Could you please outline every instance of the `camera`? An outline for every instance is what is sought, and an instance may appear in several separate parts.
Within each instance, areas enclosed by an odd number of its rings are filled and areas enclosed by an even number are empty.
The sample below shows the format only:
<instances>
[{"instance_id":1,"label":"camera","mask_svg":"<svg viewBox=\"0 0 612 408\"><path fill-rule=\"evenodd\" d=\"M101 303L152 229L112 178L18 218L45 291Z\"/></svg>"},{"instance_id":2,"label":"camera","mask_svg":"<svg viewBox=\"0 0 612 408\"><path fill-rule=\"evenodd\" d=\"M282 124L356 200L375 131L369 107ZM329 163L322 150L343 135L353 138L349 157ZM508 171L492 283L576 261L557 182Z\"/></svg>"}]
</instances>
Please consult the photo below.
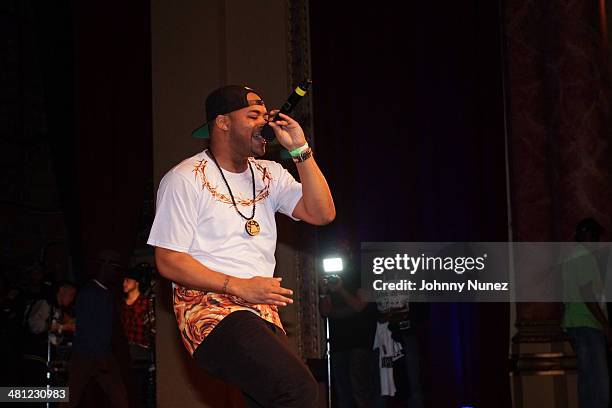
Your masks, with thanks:
<instances>
[{"instance_id":1,"label":"camera","mask_svg":"<svg viewBox=\"0 0 612 408\"><path fill-rule=\"evenodd\" d=\"M335 284L340 280L340 276L336 274L326 276L323 280L325 285L326 284Z\"/></svg>"}]
</instances>

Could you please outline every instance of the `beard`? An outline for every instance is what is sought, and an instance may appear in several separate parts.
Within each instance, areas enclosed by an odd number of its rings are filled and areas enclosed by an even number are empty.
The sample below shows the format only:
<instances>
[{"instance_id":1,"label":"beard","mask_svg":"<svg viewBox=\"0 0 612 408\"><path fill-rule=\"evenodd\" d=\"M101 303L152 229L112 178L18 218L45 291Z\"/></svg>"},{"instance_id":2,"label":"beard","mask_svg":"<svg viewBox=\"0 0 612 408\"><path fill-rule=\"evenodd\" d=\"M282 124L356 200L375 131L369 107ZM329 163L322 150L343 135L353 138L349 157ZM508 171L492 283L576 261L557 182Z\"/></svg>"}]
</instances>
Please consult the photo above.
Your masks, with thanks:
<instances>
[{"instance_id":1,"label":"beard","mask_svg":"<svg viewBox=\"0 0 612 408\"><path fill-rule=\"evenodd\" d=\"M266 150L266 140L261 135L261 127L234 129L229 133L229 143L234 154L244 158L251 157L259 157L265 154Z\"/></svg>"}]
</instances>

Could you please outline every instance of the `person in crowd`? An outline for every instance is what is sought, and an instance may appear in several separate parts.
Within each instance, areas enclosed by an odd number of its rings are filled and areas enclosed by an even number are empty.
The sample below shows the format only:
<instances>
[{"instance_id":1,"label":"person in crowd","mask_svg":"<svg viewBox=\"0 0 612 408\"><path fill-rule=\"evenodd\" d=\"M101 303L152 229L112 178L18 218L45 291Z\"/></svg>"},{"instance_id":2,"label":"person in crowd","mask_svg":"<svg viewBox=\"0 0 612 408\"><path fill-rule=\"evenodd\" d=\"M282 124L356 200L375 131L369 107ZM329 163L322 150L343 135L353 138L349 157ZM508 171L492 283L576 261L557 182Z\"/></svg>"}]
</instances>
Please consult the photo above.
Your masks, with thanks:
<instances>
[{"instance_id":1,"label":"person in crowd","mask_svg":"<svg viewBox=\"0 0 612 408\"><path fill-rule=\"evenodd\" d=\"M69 381L70 401L61 405L63 407L75 407L79 405L88 386L92 382L96 382L102 389L114 407L124 408L128 407L127 393L119 365L113 353L112 340L115 301L112 288L120 284L123 267L118 253L111 250L102 250L94 261L98 266L95 277L87 282L80 290L76 302L76 328L73 348L69 368Z\"/></svg>"},{"instance_id":2,"label":"person in crowd","mask_svg":"<svg viewBox=\"0 0 612 408\"><path fill-rule=\"evenodd\" d=\"M133 370L141 401L146 405L148 400L150 369L153 362L154 318L153 304L145 284L150 281L152 267L147 263L140 263L128 271L123 281L124 300L121 311L121 322L128 341Z\"/></svg>"},{"instance_id":3,"label":"person in crowd","mask_svg":"<svg viewBox=\"0 0 612 408\"><path fill-rule=\"evenodd\" d=\"M394 398L396 405L408 408L424 408L424 400L421 373L421 355L417 333L418 327L424 325L429 309L426 303L411 302L408 294L395 291L381 291L377 293L376 303L378 311L378 321L374 348L377 348L380 356L379 365L381 376L381 389L383 394Z\"/></svg>"},{"instance_id":4,"label":"person in crowd","mask_svg":"<svg viewBox=\"0 0 612 408\"><path fill-rule=\"evenodd\" d=\"M77 291L75 285L68 281L56 283L54 294L50 299L41 299L35 302L26 309L24 317L26 328L23 353L24 367L24 382L33 386L45 386L48 382L48 371L49 363L53 358L54 350L72 336L75 330L75 320L72 308Z\"/></svg>"},{"instance_id":5,"label":"person in crowd","mask_svg":"<svg viewBox=\"0 0 612 408\"><path fill-rule=\"evenodd\" d=\"M612 342L612 333L606 309L602 304L603 284L597 260L593 253L595 243L599 242L605 230L594 218L584 218L576 226L575 240L578 242L562 264L562 277L565 302L562 326L567 334L577 358L578 370L578 395L580 408L608 408L610 390L607 360L607 349Z\"/></svg>"},{"instance_id":6,"label":"person in crowd","mask_svg":"<svg viewBox=\"0 0 612 408\"><path fill-rule=\"evenodd\" d=\"M32 305L40 300L47 300L53 298L53 290L54 286L51 280L47 278L43 267L39 262L35 262L25 269L25 273L28 279L23 286L23 300L26 309L31 307Z\"/></svg>"},{"instance_id":7,"label":"person in crowd","mask_svg":"<svg viewBox=\"0 0 612 408\"><path fill-rule=\"evenodd\" d=\"M377 370L378 354L373 351L374 336L376 328L376 304L366 301L365 293L359 286L359 274L350 255L352 251L344 250L347 265L342 272L342 276L336 275L328 276L323 282L320 292L319 310L322 316L330 318L330 343L333 386L337 406L341 408L351 408L382 407L384 402L381 396L379 375Z\"/></svg>"},{"instance_id":8,"label":"person in crowd","mask_svg":"<svg viewBox=\"0 0 612 408\"><path fill-rule=\"evenodd\" d=\"M1 271L0 274L0 362L0 386L12 386L22 384L21 375L22 326L23 308L21 294L20 290L11 283Z\"/></svg>"}]
</instances>

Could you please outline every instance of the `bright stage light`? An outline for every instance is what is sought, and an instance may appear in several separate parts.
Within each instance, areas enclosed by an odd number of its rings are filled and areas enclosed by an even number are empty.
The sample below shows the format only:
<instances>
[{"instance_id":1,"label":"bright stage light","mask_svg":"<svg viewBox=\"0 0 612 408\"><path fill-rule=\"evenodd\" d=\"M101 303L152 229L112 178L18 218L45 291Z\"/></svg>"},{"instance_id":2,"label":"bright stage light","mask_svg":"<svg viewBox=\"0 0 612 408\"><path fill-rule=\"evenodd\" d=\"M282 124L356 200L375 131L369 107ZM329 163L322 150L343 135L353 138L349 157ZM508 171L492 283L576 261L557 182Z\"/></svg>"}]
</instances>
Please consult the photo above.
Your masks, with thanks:
<instances>
[{"instance_id":1,"label":"bright stage light","mask_svg":"<svg viewBox=\"0 0 612 408\"><path fill-rule=\"evenodd\" d=\"M327 258L323 259L323 268L324 272L329 273L341 272L343 269L343 262L342 258L338 257L330 257L332 258Z\"/></svg>"}]
</instances>

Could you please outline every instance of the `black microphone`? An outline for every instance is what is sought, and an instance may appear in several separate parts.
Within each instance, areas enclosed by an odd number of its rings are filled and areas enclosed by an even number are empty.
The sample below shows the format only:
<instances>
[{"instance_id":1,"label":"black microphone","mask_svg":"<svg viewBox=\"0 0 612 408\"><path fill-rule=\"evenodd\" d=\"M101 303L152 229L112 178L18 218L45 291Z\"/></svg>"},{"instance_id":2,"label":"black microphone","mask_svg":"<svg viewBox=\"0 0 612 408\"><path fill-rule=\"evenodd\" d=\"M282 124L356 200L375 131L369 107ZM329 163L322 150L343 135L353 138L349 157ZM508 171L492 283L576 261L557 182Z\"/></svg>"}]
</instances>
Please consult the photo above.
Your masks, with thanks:
<instances>
[{"instance_id":1,"label":"black microphone","mask_svg":"<svg viewBox=\"0 0 612 408\"><path fill-rule=\"evenodd\" d=\"M293 111L295 107L303 98L306 94L312 82L310 79L305 79L296 87L283 105L279 111L270 121L275 121L282 120L279 115L279 113L288 114ZM264 139L269 142L275 138L275 134L274 131L270 125L267 122L262 129L261 134Z\"/></svg>"}]
</instances>

